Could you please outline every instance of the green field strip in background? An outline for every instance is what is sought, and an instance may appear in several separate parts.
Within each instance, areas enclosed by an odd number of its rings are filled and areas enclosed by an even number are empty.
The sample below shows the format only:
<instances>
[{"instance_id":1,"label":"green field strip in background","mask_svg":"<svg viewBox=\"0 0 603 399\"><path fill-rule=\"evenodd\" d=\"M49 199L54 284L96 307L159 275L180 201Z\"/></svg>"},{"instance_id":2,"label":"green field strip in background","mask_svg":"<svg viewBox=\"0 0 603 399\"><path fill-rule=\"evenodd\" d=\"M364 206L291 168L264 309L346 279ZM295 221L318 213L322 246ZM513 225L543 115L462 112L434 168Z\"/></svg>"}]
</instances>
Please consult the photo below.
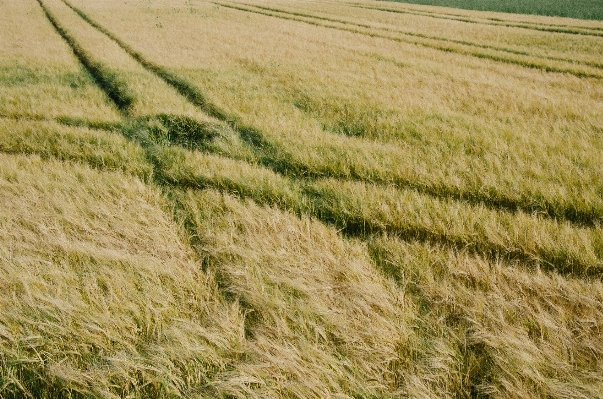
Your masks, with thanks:
<instances>
[{"instance_id":1,"label":"green field strip in background","mask_svg":"<svg viewBox=\"0 0 603 399\"><path fill-rule=\"evenodd\" d=\"M526 14L552 16L574 18L586 20L590 19L595 20L603 20L603 8L600 2L596 1L588 0L561 1L557 0L537 0L527 3L513 0L509 1L494 1L488 0L484 1L428 0L415 0L405 1L393 0L396 2L436 6L441 6L461 9L472 10L502 12L520 14Z\"/></svg>"},{"instance_id":2,"label":"green field strip in background","mask_svg":"<svg viewBox=\"0 0 603 399\"><path fill-rule=\"evenodd\" d=\"M488 11L462 9L458 8L454 10L458 13L449 12L442 7L442 11L431 11L426 9L412 8L406 7L409 5L419 5L414 3L384 0L380 3L388 3L388 7L398 3L399 7L386 9L389 10L404 12L406 11L411 12L422 13L428 15L451 17L457 17L480 21L505 22L522 24L527 25L537 25L547 27L557 27L566 28L585 29L599 31L603 31L600 21L596 21L580 20L585 25L577 25L543 22L537 22L538 16L534 13L535 18L532 20L519 20L517 14L511 14L507 13L507 19L501 16L506 13L501 13L495 17L487 16L492 14ZM376 7L371 5L367 6L366 3L352 3L351 6L370 7ZM589 22L599 24L599 26L588 25ZM457 12L462 10L467 11L465 15ZM477 11L477 13L471 13L471 11ZM512 16L515 18L508 19Z\"/></svg>"}]
</instances>

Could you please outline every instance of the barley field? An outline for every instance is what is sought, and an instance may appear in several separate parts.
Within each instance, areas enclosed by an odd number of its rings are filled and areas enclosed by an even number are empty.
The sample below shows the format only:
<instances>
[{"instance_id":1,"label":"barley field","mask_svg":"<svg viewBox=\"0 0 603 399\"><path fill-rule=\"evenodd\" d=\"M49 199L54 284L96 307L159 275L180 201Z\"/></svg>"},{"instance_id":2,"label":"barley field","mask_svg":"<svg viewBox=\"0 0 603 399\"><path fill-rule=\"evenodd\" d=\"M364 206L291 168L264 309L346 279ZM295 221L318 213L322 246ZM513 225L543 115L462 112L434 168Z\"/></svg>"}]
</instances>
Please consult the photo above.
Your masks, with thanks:
<instances>
[{"instance_id":1,"label":"barley field","mask_svg":"<svg viewBox=\"0 0 603 399\"><path fill-rule=\"evenodd\" d=\"M603 398L603 21L462 10L373 0L0 0L0 395L5 398Z\"/></svg>"}]
</instances>

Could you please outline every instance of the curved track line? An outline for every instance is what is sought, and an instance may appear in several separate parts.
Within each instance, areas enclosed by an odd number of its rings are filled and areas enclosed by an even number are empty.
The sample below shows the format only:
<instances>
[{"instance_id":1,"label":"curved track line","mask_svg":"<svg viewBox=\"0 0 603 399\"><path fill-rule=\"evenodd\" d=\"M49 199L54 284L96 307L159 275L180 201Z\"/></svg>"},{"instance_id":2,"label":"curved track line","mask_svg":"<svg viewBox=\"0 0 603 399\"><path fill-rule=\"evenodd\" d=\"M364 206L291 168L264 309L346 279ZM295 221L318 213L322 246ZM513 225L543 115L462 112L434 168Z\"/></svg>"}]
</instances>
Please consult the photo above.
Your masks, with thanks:
<instances>
[{"instance_id":1,"label":"curved track line","mask_svg":"<svg viewBox=\"0 0 603 399\"><path fill-rule=\"evenodd\" d=\"M258 164L272 170L276 173L285 176L294 175L303 179L311 179L327 177L372 183L383 186L392 185L391 181L374 181L361 176L347 176L332 174L327 175L309 170L306 165L296 163L287 158L283 158L287 153L265 139L265 134L255 127L247 125L240 117L231 114L208 101L201 91L194 85L172 73L165 68L146 59L142 55L105 28L93 20L66 0L62 0L87 22L113 40L144 67L173 87L193 104L208 114L229 124L241 137L245 141L258 151L259 159ZM477 205L482 205L495 210L514 212L519 210L529 213L534 212L533 204L515 201L503 195L499 198L485 198L474 191L462 192L450 187L434 187L400 177L393 184L400 189L411 189L431 197L456 201L463 201ZM546 202L544 207L535 209L547 218L564 220L578 226L592 227L603 219L603 215L585 213L573 207L560 209L551 202Z\"/></svg>"},{"instance_id":2,"label":"curved track line","mask_svg":"<svg viewBox=\"0 0 603 399\"><path fill-rule=\"evenodd\" d=\"M545 60L566 62L567 63L584 65L598 69L603 69L603 63L571 59L567 58L548 56L544 56L514 49L480 44L468 41L451 39L445 37L433 36L396 29L382 27L331 18L315 15L283 10L276 8L255 5L251 4L241 3L249 7L253 7L269 11L309 18L311 18L344 24L356 26L368 29L372 29L384 31L426 39L458 44L465 46L473 47L503 52Z\"/></svg>"}]
</instances>

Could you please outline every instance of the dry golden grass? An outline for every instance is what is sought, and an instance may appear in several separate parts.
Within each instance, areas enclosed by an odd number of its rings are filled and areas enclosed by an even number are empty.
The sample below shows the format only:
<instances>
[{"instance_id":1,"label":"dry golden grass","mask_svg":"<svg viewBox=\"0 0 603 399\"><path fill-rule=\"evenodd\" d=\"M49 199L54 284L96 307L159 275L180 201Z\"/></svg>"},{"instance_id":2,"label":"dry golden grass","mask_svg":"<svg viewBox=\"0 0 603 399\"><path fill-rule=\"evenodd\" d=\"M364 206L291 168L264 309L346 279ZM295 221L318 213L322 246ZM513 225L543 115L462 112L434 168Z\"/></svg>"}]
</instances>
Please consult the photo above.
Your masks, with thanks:
<instances>
[{"instance_id":1,"label":"dry golden grass","mask_svg":"<svg viewBox=\"0 0 603 399\"><path fill-rule=\"evenodd\" d=\"M3 383L23 394L61 395L69 391L102 396L130 394L143 397L162 395L187 395L195 392L243 394L255 380L261 389L255 395L298 393L317 397L340 391L364 395L384 389L399 333L395 290L375 271L362 245L344 242L334 230L305 219L243 203L215 192L199 194L176 193L183 222L194 224L197 257L179 240L178 229L163 211L165 204L159 193L136 180L117 174L31 157L1 155L2 230L2 311Z\"/></svg>"},{"instance_id":2,"label":"dry golden grass","mask_svg":"<svg viewBox=\"0 0 603 399\"><path fill-rule=\"evenodd\" d=\"M438 246L427 246L383 237L369 243L370 250L382 270L397 281L415 315L413 332L403 346L405 352L399 368L404 397L495 397L514 398L537 397L571 398L601 397L603 384L600 361L603 349L600 338L600 328L603 316L603 287L599 281L591 283L538 273L527 273L502 262L492 262L460 252L452 252Z\"/></svg>"},{"instance_id":3,"label":"dry golden grass","mask_svg":"<svg viewBox=\"0 0 603 399\"><path fill-rule=\"evenodd\" d=\"M11 29L0 31L0 204L0 397L78 398L82 397L129 398L383 398L400 397L435 398L603 398L603 304L603 191L602 170L603 82L603 23L588 21L487 13L367 1L249 2L190 0L140 2L133 0L27 0L13 4L0 0L0 20ZM18 29L27 21L32 31Z\"/></svg>"},{"instance_id":4,"label":"dry golden grass","mask_svg":"<svg viewBox=\"0 0 603 399\"><path fill-rule=\"evenodd\" d=\"M214 270L226 297L236 299L244 308L246 337L249 344L246 364L241 364L219 387L235 397L308 397L353 396L368 397L382 394L395 385L392 364L397 357L397 344L401 336L407 333L399 297L392 284L384 280L374 268L363 244L342 240L335 230L305 218L299 219L294 216L268 208L261 208L250 202L245 203L216 192L194 193L189 191L175 194L182 220L191 226L196 250L210 270ZM227 386L236 382L241 385Z\"/></svg>"},{"instance_id":5,"label":"dry golden grass","mask_svg":"<svg viewBox=\"0 0 603 399\"><path fill-rule=\"evenodd\" d=\"M0 332L3 396L59 397L74 393L106 397L176 395L193 383L183 378L202 377L208 370L222 365L221 351L235 351L242 338L242 315L233 309L233 305L219 304L214 281L200 270L201 266L180 238L178 228L162 210L163 200L159 192L130 177L52 161L45 162L36 157L2 155L0 165L2 212L0 218L1 310Z\"/></svg>"}]
</instances>

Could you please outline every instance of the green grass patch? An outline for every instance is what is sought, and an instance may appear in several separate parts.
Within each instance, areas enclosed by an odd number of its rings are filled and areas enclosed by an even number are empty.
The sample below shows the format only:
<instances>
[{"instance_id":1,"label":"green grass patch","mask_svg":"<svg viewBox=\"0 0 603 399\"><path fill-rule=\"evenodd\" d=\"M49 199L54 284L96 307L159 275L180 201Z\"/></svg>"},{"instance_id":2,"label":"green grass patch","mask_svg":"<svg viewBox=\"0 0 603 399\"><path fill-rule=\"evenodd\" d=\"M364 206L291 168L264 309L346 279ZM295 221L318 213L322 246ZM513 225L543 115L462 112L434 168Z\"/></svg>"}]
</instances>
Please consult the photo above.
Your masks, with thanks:
<instances>
[{"instance_id":1,"label":"green grass patch","mask_svg":"<svg viewBox=\"0 0 603 399\"><path fill-rule=\"evenodd\" d=\"M521 14L528 14L565 17L582 19L599 20L603 20L603 2L595 0L535 0L531 1L509 0L407 0L403 1L391 0L387 1L425 5L431 5L465 9L472 10L502 12Z\"/></svg>"},{"instance_id":2,"label":"green grass patch","mask_svg":"<svg viewBox=\"0 0 603 399\"><path fill-rule=\"evenodd\" d=\"M0 119L0 151L13 154L35 154L44 159L55 159L86 164L98 169L120 171L130 175L134 175L146 180L152 175L152 167L147 161L143 149L136 144L129 141L117 132L101 131L81 126L66 126L55 122Z\"/></svg>"}]
</instances>

